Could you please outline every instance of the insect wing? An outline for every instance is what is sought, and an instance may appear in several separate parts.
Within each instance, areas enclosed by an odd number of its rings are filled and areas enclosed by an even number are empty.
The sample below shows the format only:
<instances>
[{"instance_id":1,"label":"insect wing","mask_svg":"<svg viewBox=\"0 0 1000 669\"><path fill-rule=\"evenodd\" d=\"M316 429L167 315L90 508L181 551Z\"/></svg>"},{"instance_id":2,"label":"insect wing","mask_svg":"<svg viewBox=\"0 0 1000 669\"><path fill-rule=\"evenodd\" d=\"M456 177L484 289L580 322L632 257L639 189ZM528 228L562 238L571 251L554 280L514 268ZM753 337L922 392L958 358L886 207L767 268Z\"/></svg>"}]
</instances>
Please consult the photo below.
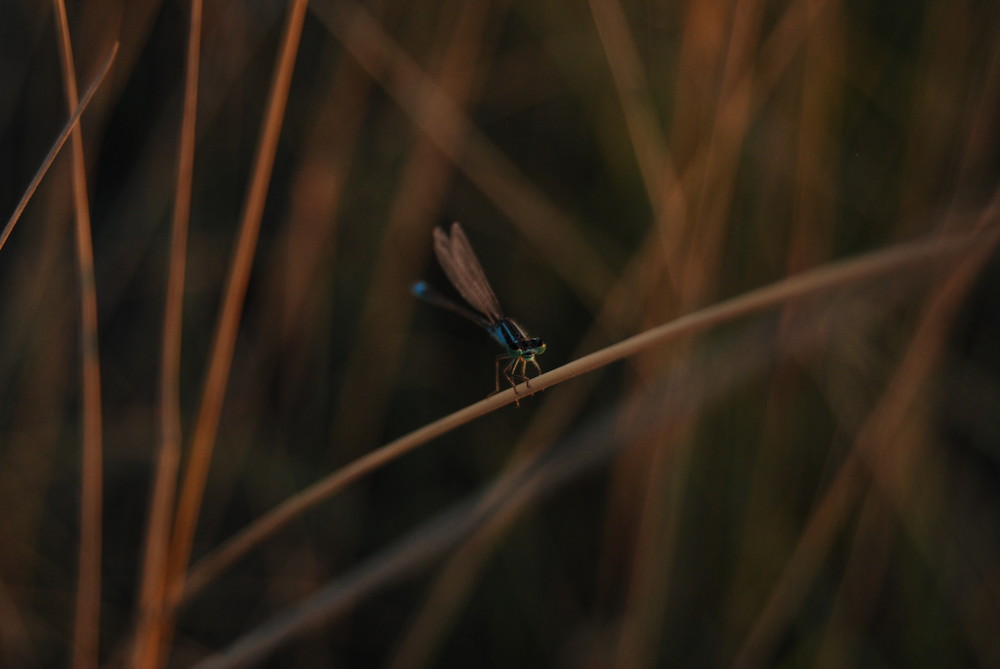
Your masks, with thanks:
<instances>
[{"instance_id":1,"label":"insect wing","mask_svg":"<svg viewBox=\"0 0 1000 669\"><path fill-rule=\"evenodd\" d=\"M492 323L497 323L504 318L497 298L491 287L466 235L458 223L453 223L450 235L440 228L434 230L434 242L435 253L442 268L456 289L473 308L479 311Z\"/></svg>"}]
</instances>

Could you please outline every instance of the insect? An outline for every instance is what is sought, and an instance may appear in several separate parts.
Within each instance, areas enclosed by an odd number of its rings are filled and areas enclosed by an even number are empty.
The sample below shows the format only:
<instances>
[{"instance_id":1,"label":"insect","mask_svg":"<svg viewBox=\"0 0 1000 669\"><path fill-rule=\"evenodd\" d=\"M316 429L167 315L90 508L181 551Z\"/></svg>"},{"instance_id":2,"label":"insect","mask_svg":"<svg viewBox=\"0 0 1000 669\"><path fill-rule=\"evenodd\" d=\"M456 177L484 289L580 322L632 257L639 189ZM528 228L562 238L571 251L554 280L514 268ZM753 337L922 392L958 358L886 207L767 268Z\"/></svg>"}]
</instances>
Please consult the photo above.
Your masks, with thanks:
<instances>
[{"instance_id":1,"label":"insect","mask_svg":"<svg viewBox=\"0 0 1000 669\"><path fill-rule=\"evenodd\" d=\"M448 309L459 314L483 327L507 351L496 359L495 392L499 392L501 372L514 389L520 380L528 383L527 366L531 363L540 375L541 369L536 358L545 352L546 344L541 338L529 336L515 321L504 314L466 235L459 223L453 223L449 233L439 227L434 229L434 252L446 275L460 295L466 300L467 306L442 295L423 280L413 285L412 292L418 297L434 305ZM508 362L501 370L501 361Z\"/></svg>"}]
</instances>

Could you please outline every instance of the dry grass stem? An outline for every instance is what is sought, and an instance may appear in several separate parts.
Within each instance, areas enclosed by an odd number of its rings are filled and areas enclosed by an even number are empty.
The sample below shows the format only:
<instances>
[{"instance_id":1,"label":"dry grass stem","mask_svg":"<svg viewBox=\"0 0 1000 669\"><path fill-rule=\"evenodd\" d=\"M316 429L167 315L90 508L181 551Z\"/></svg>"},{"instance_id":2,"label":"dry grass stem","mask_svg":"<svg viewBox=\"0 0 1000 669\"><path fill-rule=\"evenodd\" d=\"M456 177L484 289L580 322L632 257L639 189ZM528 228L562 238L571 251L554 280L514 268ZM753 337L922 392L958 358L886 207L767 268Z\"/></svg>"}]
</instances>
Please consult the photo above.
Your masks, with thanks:
<instances>
[{"instance_id":1,"label":"dry grass stem","mask_svg":"<svg viewBox=\"0 0 1000 669\"><path fill-rule=\"evenodd\" d=\"M117 41L112 46L103 63L61 131L23 194L0 235L0 250L4 246L14 227L64 144L76 127L79 120L96 93L110 69L115 59L118 49Z\"/></svg>"},{"instance_id":2,"label":"dry grass stem","mask_svg":"<svg viewBox=\"0 0 1000 669\"><path fill-rule=\"evenodd\" d=\"M756 290L643 332L532 379L529 387L525 384L500 392L397 439L366 455L293 496L243 530L192 567L185 599L189 599L250 550L311 508L328 499L353 482L432 440L501 407L514 402L517 397L539 392L575 377L638 354L646 350L791 301L830 291L849 284L877 278L912 267L934 262L951 263L975 245L995 243L995 231L988 236L979 233L915 242L818 269Z\"/></svg>"},{"instance_id":3,"label":"dry grass stem","mask_svg":"<svg viewBox=\"0 0 1000 669\"><path fill-rule=\"evenodd\" d=\"M304 0L297 0L290 6L282 44L279 51L251 180L230 268L230 272L218 322L202 398L192 437L189 460L184 472L171 539L168 569L167 595L172 605L176 603L186 580L188 566L224 399L241 315L282 122L307 4Z\"/></svg>"}]
</instances>

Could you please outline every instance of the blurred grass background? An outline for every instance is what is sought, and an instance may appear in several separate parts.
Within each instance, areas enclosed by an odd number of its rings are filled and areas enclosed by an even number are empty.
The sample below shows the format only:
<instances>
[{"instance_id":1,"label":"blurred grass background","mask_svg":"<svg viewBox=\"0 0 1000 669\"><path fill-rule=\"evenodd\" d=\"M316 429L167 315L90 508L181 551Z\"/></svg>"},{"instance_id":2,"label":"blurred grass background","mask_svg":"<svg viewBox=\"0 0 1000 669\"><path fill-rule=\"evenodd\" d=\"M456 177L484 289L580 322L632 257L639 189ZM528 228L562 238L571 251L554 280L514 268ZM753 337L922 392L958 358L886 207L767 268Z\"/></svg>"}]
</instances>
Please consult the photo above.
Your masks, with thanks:
<instances>
[{"instance_id":1,"label":"blurred grass background","mask_svg":"<svg viewBox=\"0 0 1000 669\"><path fill-rule=\"evenodd\" d=\"M939 232L996 224L1000 90L1000 4L967 0L868 3L843 0L618 2L353 2L316 0L305 19L194 548L194 561L291 495L384 443L483 397L493 386L493 344L473 326L413 301L408 286L418 278L445 283L431 256L431 228L462 220L507 310L548 345L545 370L662 322L823 263ZM303 630L263 661L269 666L908 666L998 666L1000 660L1000 368L995 261L942 297L954 276L920 271L821 298L754 320L755 345L737 353L759 363L752 374L724 373L732 352L719 332L649 351L485 416L386 466L305 514L207 587L180 611L166 666L185 666L221 648L497 479L510 459L591 438L608 441L616 454L537 502L477 551L466 548L373 593L317 629ZM188 26L188 4L92 0L67 6L81 88L117 39L122 43L113 70L83 118L99 311L104 464L101 663L125 667L135 628L147 512L159 437L159 366ZM7 667L62 666L70 655L79 535L81 413L79 323L68 146L41 186L0 256L0 664ZM190 439L287 8L284 2L257 0L205 4L180 379L185 446ZM11 212L67 116L50 3L4 0L0 16L0 205ZM627 427L656 407L628 404L681 374L691 389L714 388L697 409L636 434Z\"/></svg>"}]
</instances>

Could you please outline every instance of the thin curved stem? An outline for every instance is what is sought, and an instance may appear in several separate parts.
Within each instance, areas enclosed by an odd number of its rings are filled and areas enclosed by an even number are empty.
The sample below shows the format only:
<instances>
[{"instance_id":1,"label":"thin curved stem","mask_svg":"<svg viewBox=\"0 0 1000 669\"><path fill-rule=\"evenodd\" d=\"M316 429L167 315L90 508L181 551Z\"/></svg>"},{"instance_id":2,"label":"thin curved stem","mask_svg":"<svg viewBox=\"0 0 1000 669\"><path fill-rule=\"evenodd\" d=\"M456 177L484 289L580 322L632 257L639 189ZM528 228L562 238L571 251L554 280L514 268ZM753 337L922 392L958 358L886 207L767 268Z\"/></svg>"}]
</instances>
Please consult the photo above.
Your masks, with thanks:
<instances>
[{"instance_id":1,"label":"thin curved stem","mask_svg":"<svg viewBox=\"0 0 1000 669\"><path fill-rule=\"evenodd\" d=\"M954 260L955 256L975 246L997 243L998 229L994 227L985 232L950 236L901 244L888 250L876 252L791 277L671 321L590 354L532 379L530 392L537 392L643 351L754 313L850 284L872 279L914 266L924 267L936 261ZM362 457L298 493L244 529L192 567L183 599L188 601L216 577L253 548L309 509L334 495L351 483L437 437L520 398L529 392L527 385L523 384L495 394L401 437Z\"/></svg>"}]
</instances>

